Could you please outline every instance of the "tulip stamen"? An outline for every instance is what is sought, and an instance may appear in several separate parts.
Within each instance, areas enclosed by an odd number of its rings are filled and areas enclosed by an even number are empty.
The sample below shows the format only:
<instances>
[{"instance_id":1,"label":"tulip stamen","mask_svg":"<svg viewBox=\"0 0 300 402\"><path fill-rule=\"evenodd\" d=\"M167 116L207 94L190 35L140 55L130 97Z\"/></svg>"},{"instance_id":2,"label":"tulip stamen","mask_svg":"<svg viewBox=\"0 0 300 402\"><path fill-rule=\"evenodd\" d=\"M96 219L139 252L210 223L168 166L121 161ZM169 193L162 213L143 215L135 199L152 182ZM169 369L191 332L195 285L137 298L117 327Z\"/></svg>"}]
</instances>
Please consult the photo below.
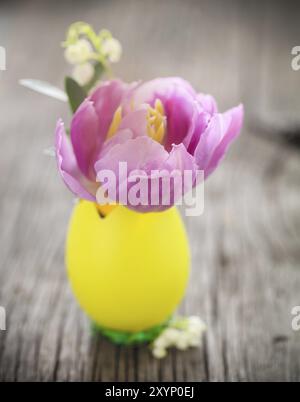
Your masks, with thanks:
<instances>
[{"instance_id":1,"label":"tulip stamen","mask_svg":"<svg viewBox=\"0 0 300 402\"><path fill-rule=\"evenodd\" d=\"M135 106L134 99L132 96L130 103L130 110L132 113L135 109Z\"/></svg>"},{"instance_id":2,"label":"tulip stamen","mask_svg":"<svg viewBox=\"0 0 300 402\"><path fill-rule=\"evenodd\" d=\"M156 99L154 107L149 106L147 112L147 131L148 135L156 141L160 143L162 143L163 140L165 135L166 121L166 117L164 113L164 108L162 103L160 99Z\"/></svg>"},{"instance_id":3,"label":"tulip stamen","mask_svg":"<svg viewBox=\"0 0 300 402\"><path fill-rule=\"evenodd\" d=\"M114 114L113 118L107 133L106 139L108 139L112 137L117 131L120 125L122 118L122 106L119 106L116 110Z\"/></svg>"}]
</instances>

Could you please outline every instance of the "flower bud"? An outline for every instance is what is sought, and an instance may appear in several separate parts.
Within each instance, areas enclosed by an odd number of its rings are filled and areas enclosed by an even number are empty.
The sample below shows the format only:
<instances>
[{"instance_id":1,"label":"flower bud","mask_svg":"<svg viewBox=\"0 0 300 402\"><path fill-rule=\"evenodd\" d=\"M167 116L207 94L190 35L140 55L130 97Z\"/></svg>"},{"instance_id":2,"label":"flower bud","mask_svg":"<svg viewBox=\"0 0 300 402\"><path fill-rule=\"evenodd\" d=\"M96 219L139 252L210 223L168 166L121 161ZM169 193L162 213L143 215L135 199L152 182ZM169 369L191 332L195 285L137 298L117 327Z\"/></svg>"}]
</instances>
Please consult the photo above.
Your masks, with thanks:
<instances>
[{"instance_id":1,"label":"flower bud","mask_svg":"<svg viewBox=\"0 0 300 402\"><path fill-rule=\"evenodd\" d=\"M177 330L173 328L167 328L163 333L163 335L166 341L169 345L171 345L175 344L180 336L180 332Z\"/></svg>"},{"instance_id":2,"label":"flower bud","mask_svg":"<svg viewBox=\"0 0 300 402\"><path fill-rule=\"evenodd\" d=\"M154 348L152 352L154 357L160 359L166 357L167 353L166 349L162 348Z\"/></svg>"},{"instance_id":3,"label":"flower bud","mask_svg":"<svg viewBox=\"0 0 300 402\"><path fill-rule=\"evenodd\" d=\"M79 85L83 86L89 83L89 82L92 78L94 74L94 68L92 64L88 63L83 63L85 64L80 64L74 67L74 69L72 75L75 80Z\"/></svg>"},{"instance_id":4,"label":"flower bud","mask_svg":"<svg viewBox=\"0 0 300 402\"><path fill-rule=\"evenodd\" d=\"M121 57L122 52L122 48L121 44L117 39L113 38L109 38L104 41L104 42L102 46L102 50L103 54L107 57L110 62L115 63L119 61Z\"/></svg>"},{"instance_id":5,"label":"flower bud","mask_svg":"<svg viewBox=\"0 0 300 402\"><path fill-rule=\"evenodd\" d=\"M164 334L164 332L162 332L159 337L156 338L153 344L154 348L157 349L163 349L169 346L168 341L165 337Z\"/></svg>"},{"instance_id":6,"label":"flower bud","mask_svg":"<svg viewBox=\"0 0 300 402\"><path fill-rule=\"evenodd\" d=\"M65 51L65 57L67 61L71 64L78 64L86 62L89 58L92 51L92 47L89 41L85 39L79 39L76 43L68 46Z\"/></svg>"},{"instance_id":7,"label":"flower bud","mask_svg":"<svg viewBox=\"0 0 300 402\"><path fill-rule=\"evenodd\" d=\"M186 350L189 346L189 337L185 332L181 332L180 336L177 340L175 346L180 350Z\"/></svg>"}]
</instances>

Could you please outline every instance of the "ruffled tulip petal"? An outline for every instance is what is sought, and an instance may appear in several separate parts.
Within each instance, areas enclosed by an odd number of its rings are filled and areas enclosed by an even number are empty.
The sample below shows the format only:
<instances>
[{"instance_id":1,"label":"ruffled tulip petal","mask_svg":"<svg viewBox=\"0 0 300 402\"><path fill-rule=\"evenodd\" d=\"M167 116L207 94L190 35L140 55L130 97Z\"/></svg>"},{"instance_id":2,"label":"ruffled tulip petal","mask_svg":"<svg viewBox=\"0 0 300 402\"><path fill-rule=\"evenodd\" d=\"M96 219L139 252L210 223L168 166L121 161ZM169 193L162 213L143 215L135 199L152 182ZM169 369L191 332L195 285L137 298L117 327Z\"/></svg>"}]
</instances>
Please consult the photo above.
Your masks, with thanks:
<instances>
[{"instance_id":1,"label":"ruffled tulip petal","mask_svg":"<svg viewBox=\"0 0 300 402\"><path fill-rule=\"evenodd\" d=\"M99 154L97 158L97 162L99 160L106 154L110 151L110 149L114 147L115 145L119 145L124 143L131 139L135 138L134 134L131 130L127 129L121 129L112 137L104 143Z\"/></svg>"},{"instance_id":2,"label":"ruffled tulip petal","mask_svg":"<svg viewBox=\"0 0 300 402\"><path fill-rule=\"evenodd\" d=\"M197 182L198 174L197 166L195 162L194 157L189 154L183 144L178 145L174 145L171 152L166 160L159 166L154 169L149 170L146 175L135 175L135 179L140 181L143 187L148 189L148 199L146 204L133 205L129 204L128 207L139 212L160 212L169 208L175 204L181 199L183 195L191 190ZM126 186L130 189L130 185Z\"/></svg>"},{"instance_id":3,"label":"ruffled tulip petal","mask_svg":"<svg viewBox=\"0 0 300 402\"><path fill-rule=\"evenodd\" d=\"M174 144L167 160L166 159L166 164L169 165L170 169L177 169L181 171L182 172L185 170L195 171L197 169L197 165L195 161L195 158L187 151L185 146L182 144L176 145Z\"/></svg>"},{"instance_id":4,"label":"ruffled tulip petal","mask_svg":"<svg viewBox=\"0 0 300 402\"><path fill-rule=\"evenodd\" d=\"M196 101L194 104L194 110L188 132L183 141L183 143L190 154L193 155L202 134L205 130L211 117L208 112L203 109Z\"/></svg>"},{"instance_id":5,"label":"ruffled tulip petal","mask_svg":"<svg viewBox=\"0 0 300 402\"><path fill-rule=\"evenodd\" d=\"M216 168L224 156L229 146L236 138L240 133L243 122L244 114L243 104L238 106L224 113L225 117L230 116L230 124L226 133L223 137L221 142L216 148L211 159L207 173L207 175L211 174Z\"/></svg>"},{"instance_id":6,"label":"ruffled tulip petal","mask_svg":"<svg viewBox=\"0 0 300 402\"><path fill-rule=\"evenodd\" d=\"M155 169L163 163L168 158L169 154L163 147L163 146L150 138L146 136L141 136L136 138L127 140L126 142L117 144L109 149L95 164L95 169L97 173L101 170L106 169L112 170L118 175L120 162L126 162L128 173L136 169L141 169L148 170Z\"/></svg>"},{"instance_id":7,"label":"ruffled tulip petal","mask_svg":"<svg viewBox=\"0 0 300 402\"><path fill-rule=\"evenodd\" d=\"M196 93L190 84L185 80L179 77L165 77L163 78L159 78L140 84L135 90L133 95L134 97L134 101L136 104L151 103L155 102L155 97L163 96L167 98L171 96L174 92L174 90L180 90L185 92L195 98Z\"/></svg>"},{"instance_id":8,"label":"ruffled tulip petal","mask_svg":"<svg viewBox=\"0 0 300 402\"><path fill-rule=\"evenodd\" d=\"M165 143L165 147L169 152L171 149L173 144L179 144L183 141L189 130L191 123L194 109L193 106L193 100L182 93L175 93L171 98L167 99L161 98L164 104L167 121L167 134Z\"/></svg>"},{"instance_id":9,"label":"ruffled tulip petal","mask_svg":"<svg viewBox=\"0 0 300 402\"><path fill-rule=\"evenodd\" d=\"M95 165L95 169L97 172L97 179L101 177L101 172L107 169L114 172L117 182L117 189L116 194L108 182L105 187L109 194L114 194L116 195L111 197L112 201L120 202L121 197L120 194L125 192L130 194L130 190L138 180L147 190L148 198L146 203L137 205L133 204L127 198L127 206L132 209L141 212L147 212L162 211L174 205L182 195L191 190L195 184L197 179L197 166L193 156L189 154L183 144L173 146L172 150L169 155L162 146L148 137L138 137L117 145L110 149ZM170 187L168 193L164 195L162 181L165 176L170 180ZM126 176L120 176L119 167L119 162L127 162L127 167ZM185 171L190 171L190 181L185 181ZM152 196L157 202L152 204Z\"/></svg>"},{"instance_id":10,"label":"ruffled tulip petal","mask_svg":"<svg viewBox=\"0 0 300 402\"><path fill-rule=\"evenodd\" d=\"M136 84L130 85L126 84L119 80L113 80L102 83L91 95L90 99L94 104L95 110L97 114L99 121L99 135L101 138L105 138L107 134L115 112L117 109L132 90Z\"/></svg>"},{"instance_id":11,"label":"ruffled tulip petal","mask_svg":"<svg viewBox=\"0 0 300 402\"><path fill-rule=\"evenodd\" d=\"M226 152L230 144L239 134L243 119L243 109L241 105L222 114L218 113L216 102L211 95L197 94L188 82L176 77L156 79L145 83L126 84L116 79L100 84L82 104L76 112L71 122L71 145L66 136L61 121L57 127L57 157L60 173L70 189L80 197L92 200L102 199L102 195L140 212L159 211L169 208L183 195L194 187L203 177L200 171L204 171L204 178L214 171ZM142 191L148 190L143 196L145 202L138 203L139 181L142 186ZM169 179L169 192L163 187ZM105 179L105 175L109 175L112 181ZM152 194L155 199L153 203Z\"/></svg>"},{"instance_id":12,"label":"ruffled tulip petal","mask_svg":"<svg viewBox=\"0 0 300 402\"><path fill-rule=\"evenodd\" d=\"M78 197L92 201L95 201L96 187L94 183L90 182L84 177L82 173L78 167L76 159L70 142L66 135L63 122L59 120L56 127L56 137L55 141L56 155L58 169L65 183L70 190Z\"/></svg>"},{"instance_id":13,"label":"ruffled tulip petal","mask_svg":"<svg viewBox=\"0 0 300 402\"><path fill-rule=\"evenodd\" d=\"M166 164L169 165L169 169L171 172L175 171L179 171L181 175L183 187L183 194L189 191L196 185L198 177L198 167L196 163L195 158L188 152L183 144L174 145L167 161L166 160ZM187 179L186 173L190 174L190 180ZM177 199L174 200L176 203Z\"/></svg>"},{"instance_id":14,"label":"ruffled tulip petal","mask_svg":"<svg viewBox=\"0 0 300 402\"><path fill-rule=\"evenodd\" d=\"M128 129L133 133L135 137L143 135L146 136L147 134L147 129L146 125L147 121L146 118L147 114L147 110L146 107L144 107L140 109L129 113L123 118L121 123L120 125L120 129Z\"/></svg>"},{"instance_id":15,"label":"ruffled tulip petal","mask_svg":"<svg viewBox=\"0 0 300 402\"><path fill-rule=\"evenodd\" d=\"M140 85L134 92L134 104L138 104L147 103L154 107L156 99L160 99L163 104L165 113L167 120L167 133L164 144L167 151L171 150L173 144L180 144L184 139L189 129L194 111L194 104L196 96L195 92L188 82L180 78L174 77L168 78L159 78Z\"/></svg>"},{"instance_id":16,"label":"ruffled tulip petal","mask_svg":"<svg viewBox=\"0 0 300 402\"><path fill-rule=\"evenodd\" d=\"M98 117L95 111L93 103L88 99L86 99L77 110L72 120L71 127L71 139L74 151L79 168L86 177L91 180L95 180L95 173L93 167L96 156L105 138L99 135L99 126Z\"/></svg>"},{"instance_id":17,"label":"ruffled tulip petal","mask_svg":"<svg viewBox=\"0 0 300 402\"><path fill-rule=\"evenodd\" d=\"M197 96L197 100L204 110L211 115L212 115L218 112L217 104L215 100L211 95L207 94L199 93Z\"/></svg>"},{"instance_id":18,"label":"ruffled tulip petal","mask_svg":"<svg viewBox=\"0 0 300 402\"><path fill-rule=\"evenodd\" d=\"M236 137L240 131L243 119L243 108L241 105L222 114L215 114L211 119L206 130L201 136L194 155L199 168L205 172L205 178L215 169L225 153L229 145Z\"/></svg>"},{"instance_id":19,"label":"ruffled tulip petal","mask_svg":"<svg viewBox=\"0 0 300 402\"><path fill-rule=\"evenodd\" d=\"M101 185L105 185L107 191L110 199L115 202L124 203L124 192L126 198L132 184L128 178L134 174L137 170L141 170L148 176L152 170L158 169L168 157L169 154L165 150L162 145L154 141L150 138L146 136L141 136L134 139L129 139L124 143L115 145L96 162L95 167L97 174L97 179ZM116 183L111 182L104 183L102 173L107 170L114 173L114 177L116 177ZM126 170L122 170L123 166L126 162ZM130 200L128 200L128 205L130 208Z\"/></svg>"}]
</instances>

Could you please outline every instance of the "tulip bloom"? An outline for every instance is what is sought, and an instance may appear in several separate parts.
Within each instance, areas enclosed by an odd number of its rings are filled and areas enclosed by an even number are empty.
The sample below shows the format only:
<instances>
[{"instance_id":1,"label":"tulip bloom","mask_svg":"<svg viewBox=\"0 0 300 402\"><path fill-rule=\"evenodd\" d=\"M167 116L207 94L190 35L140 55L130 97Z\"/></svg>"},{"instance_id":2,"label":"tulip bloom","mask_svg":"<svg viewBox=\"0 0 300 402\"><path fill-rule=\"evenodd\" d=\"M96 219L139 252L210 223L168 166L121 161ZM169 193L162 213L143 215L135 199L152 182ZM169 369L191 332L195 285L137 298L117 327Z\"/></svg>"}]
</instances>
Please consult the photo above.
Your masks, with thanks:
<instances>
[{"instance_id":1,"label":"tulip bloom","mask_svg":"<svg viewBox=\"0 0 300 402\"><path fill-rule=\"evenodd\" d=\"M132 178L146 183L149 190L161 179L160 172L167 172L172 176L175 171L177 177L187 171L191 172L192 181L191 186L184 187L185 192L197 184L197 171L202 170L205 178L214 171L225 154L230 144L239 134L243 120L243 106L240 105L220 114L213 96L196 93L189 83L179 78L159 78L145 83L126 84L116 79L100 84L80 106L73 116L70 131L70 141L65 132L63 122L59 119L56 129L56 153L59 171L65 183L76 196L96 202L96 194L101 185L110 193L109 185L102 180L101 172L108 170L113 172L118 179L112 201L121 203L120 192L125 189L129 192L134 184ZM161 185L155 186L159 201L153 206L150 201L138 206L128 202L128 207L141 212L160 211L172 206L176 201L176 183L170 187L171 195L168 202L164 203L161 196ZM127 173L125 177L120 177L119 163L126 163Z\"/></svg>"}]
</instances>

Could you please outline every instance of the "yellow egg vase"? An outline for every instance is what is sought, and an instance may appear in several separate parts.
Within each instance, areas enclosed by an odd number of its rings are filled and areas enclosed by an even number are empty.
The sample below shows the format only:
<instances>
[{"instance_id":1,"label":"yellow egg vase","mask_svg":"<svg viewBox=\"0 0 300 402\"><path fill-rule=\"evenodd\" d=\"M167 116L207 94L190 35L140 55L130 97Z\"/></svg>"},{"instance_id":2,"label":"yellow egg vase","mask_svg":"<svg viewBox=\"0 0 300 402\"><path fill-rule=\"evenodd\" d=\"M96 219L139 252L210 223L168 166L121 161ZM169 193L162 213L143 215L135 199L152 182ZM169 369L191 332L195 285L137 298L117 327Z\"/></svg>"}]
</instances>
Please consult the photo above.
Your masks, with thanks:
<instances>
[{"instance_id":1,"label":"yellow egg vase","mask_svg":"<svg viewBox=\"0 0 300 402\"><path fill-rule=\"evenodd\" d=\"M184 295L189 275L189 248L184 226L178 211L175 206L163 212L139 213L120 205L113 208L104 216L99 211L99 207L94 203L82 200L74 207L68 232L66 248L66 261L68 274L72 289L80 305L95 325L97 329L112 340L119 343L127 343L150 340L157 334L172 315Z\"/></svg>"}]
</instances>

